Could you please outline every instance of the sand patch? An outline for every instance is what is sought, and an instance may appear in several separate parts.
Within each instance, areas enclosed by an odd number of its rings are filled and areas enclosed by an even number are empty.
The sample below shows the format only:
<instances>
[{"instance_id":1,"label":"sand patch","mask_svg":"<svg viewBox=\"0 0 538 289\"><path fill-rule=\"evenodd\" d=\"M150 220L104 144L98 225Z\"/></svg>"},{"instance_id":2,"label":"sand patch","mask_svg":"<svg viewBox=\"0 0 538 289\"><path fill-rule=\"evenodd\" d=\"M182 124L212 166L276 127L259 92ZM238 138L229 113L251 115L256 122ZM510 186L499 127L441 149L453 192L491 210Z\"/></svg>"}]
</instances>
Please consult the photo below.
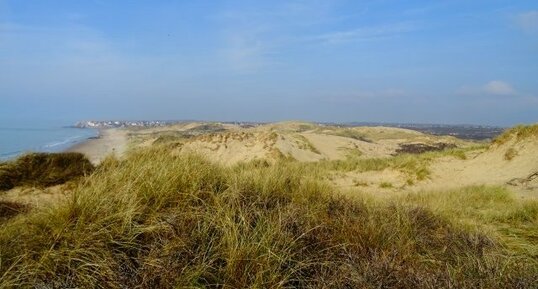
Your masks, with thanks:
<instances>
[{"instance_id":1,"label":"sand patch","mask_svg":"<svg viewBox=\"0 0 538 289\"><path fill-rule=\"evenodd\" d=\"M127 149L128 139L128 131L124 129L102 129L98 138L92 139L68 149L68 151L82 153L94 164L98 164L107 156L113 154L120 157L124 154Z\"/></svg>"}]
</instances>

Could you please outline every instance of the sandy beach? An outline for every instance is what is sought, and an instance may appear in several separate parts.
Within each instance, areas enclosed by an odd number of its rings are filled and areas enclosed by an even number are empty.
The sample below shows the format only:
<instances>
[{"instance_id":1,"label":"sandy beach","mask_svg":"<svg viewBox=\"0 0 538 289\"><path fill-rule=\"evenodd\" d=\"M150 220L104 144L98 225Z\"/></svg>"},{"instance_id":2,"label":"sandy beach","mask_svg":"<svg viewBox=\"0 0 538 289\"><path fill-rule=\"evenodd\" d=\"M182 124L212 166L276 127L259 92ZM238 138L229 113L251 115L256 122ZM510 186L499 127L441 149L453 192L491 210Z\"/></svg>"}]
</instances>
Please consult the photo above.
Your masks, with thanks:
<instances>
[{"instance_id":1,"label":"sandy beach","mask_svg":"<svg viewBox=\"0 0 538 289\"><path fill-rule=\"evenodd\" d=\"M113 129L100 129L98 138L93 138L69 148L67 151L72 152L79 152L85 154L92 163L97 164L108 155L113 154L120 157L125 152L127 144L127 131L123 129L111 128Z\"/></svg>"}]
</instances>

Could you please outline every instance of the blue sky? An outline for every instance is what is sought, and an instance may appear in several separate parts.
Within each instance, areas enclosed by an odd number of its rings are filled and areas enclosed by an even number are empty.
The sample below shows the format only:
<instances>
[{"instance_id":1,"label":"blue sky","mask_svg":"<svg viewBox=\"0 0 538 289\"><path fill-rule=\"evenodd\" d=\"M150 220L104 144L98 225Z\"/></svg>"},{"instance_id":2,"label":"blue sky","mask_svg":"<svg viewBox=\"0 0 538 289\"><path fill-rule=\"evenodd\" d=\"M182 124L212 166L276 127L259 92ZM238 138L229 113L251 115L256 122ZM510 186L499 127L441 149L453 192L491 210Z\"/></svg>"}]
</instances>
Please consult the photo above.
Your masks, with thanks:
<instances>
[{"instance_id":1,"label":"blue sky","mask_svg":"<svg viewBox=\"0 0 538 289\"><path fill-rule=\"evenodd\" d=\"M36 0L14 1L0 0L0 119L65 119L71 121L82 119L175 119L275 121L289 119L320 121L360 121L487 124L508 125L538 121L538 1L464 0L438 1L323 1L319 0L273 1L48 1Z\"/></svg>"}]
</instances>

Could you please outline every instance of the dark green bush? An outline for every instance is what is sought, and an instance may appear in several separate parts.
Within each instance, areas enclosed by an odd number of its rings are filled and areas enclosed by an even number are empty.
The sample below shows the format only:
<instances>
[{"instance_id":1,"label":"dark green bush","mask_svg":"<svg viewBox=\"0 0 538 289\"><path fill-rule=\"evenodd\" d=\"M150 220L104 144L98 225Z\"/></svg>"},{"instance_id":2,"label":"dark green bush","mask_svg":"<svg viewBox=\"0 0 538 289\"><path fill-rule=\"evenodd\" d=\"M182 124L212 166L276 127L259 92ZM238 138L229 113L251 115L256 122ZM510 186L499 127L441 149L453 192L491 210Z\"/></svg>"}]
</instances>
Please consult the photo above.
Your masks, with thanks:
<instances>
[{"instance_id":1,"label":"dark green bush","mask_svg":"<svg viewBox=\"0 0 538 289\"><path fill-rule=\"evenodd\" d=\"M16 186L25 185L40 187L45 187L64 183L74 178L89 174L94 170L94 167L83 154L70 152L68 153L32 153L24 155L13 161L0 164L0 190L8 190Z\"/></svg>"}]
</instances>

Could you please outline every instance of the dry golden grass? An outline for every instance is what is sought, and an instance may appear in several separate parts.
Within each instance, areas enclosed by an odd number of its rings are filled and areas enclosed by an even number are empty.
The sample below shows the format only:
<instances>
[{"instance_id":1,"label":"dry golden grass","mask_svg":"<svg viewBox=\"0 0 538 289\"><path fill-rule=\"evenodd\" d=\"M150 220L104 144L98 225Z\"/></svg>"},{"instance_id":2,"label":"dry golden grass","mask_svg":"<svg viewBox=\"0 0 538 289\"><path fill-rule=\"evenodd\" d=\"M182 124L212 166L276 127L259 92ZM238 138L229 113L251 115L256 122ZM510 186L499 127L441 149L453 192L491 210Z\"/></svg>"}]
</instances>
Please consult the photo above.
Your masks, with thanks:
<instances>
[{"instance_id":1,"label":"dry golden grass","mask_svg":"<svg viewBox=\"0 0 538 289\"><path fill-rule=\"evenodd\" d=\"M480 226L485 229L492 231L503 239L505 245L510 247L515 254L524 254L532 258L532 262L536 265L538 261L538 220L538 200L519 200L506 189L499 187L477 186L462 189L442 192L424 192L407 195L401 201L409 204L425 206L440 214L466 224L474 226Z\"/></svg>"},{"instance_id":2,"label":"dry golden grass","mask_svg":"<svg viewBox=\"0 0 538 289\"><path fill-rule=\"evenodd\" d=\"M507 130L493 141L494 144L501 145L514 138L517 141L528 138L533 137L538 137L538 123L533 125L521 125L511 128Z\"/></svg>"},{"instance_id":3,"label":"dry golden grass","mask_svg":"<svg viewBox=\"0 0 538 289\"><path fill-rule=\"evenodd\" d=\"M342 288L532 288L537 284L538 268L535 258L506 244L504 239L481 227L464 225L459 218L483 220L483 225L517 221L523 226L536 221L536 210L533 205L502 207L503 193L490 197L484 193L460 203L462 195L445 199L446 205L432 197L411 196L403 202L375 202L365 199L344 197L322 182L313 179L311 165L285 161L271 165L264 161L255 161L230 167L219 166L195 155L173 156L164 145L131 152L125 160L106 159L94 174L81 181L71 198L51 208L36 209L13 218L0 225L0 288ZM472 214L472 209L485 211L492 202L503 210L487 218ZM532 239L524 239L518 241L530 243Z\"/></svg>"}]
</instances>

